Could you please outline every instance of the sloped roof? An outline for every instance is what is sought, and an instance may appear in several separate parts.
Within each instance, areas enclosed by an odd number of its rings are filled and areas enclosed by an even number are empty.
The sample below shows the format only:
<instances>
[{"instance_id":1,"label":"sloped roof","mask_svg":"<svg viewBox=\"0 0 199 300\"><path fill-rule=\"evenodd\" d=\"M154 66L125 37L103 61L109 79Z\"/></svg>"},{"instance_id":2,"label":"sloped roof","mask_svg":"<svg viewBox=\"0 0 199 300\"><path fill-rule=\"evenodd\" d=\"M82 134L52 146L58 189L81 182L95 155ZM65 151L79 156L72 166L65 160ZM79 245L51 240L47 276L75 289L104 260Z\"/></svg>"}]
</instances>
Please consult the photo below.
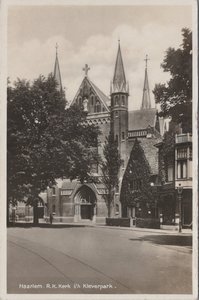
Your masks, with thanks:
<instances>
[{"instance_id":1,"label":"sloped roof","mask_svg":"<svg viewBox=\"0 0 199 300\"><path fill-rule=\"evenodd\" d=\"M126 81L124 69L122 57L121 53L120 42L118 45L118 51L116 61L114 73L113 80L113 84L115 84L119 86L122 86L124 82L125 84L126 82Z\"/></svg>"},{"instance_id":2,"label":"sloped roof","mask_svg":"<svg viewBox=\"0 0 199 300\"><path fill-rule=\"evenodd\" d=\"M90 79L89 81L93 88L96 93L102 101L106 106L107 110L110 104L110 99L96 86Z\"/></svg>"},{"instance_id":3,"label":"sloped roof","mask_svg":"<svg viewBox=\"0 0 199 300\"><path fill-rule=\"evenodd\" d=\"M133 130L146 129L148 126L155 127L156 117L157 110L154 108L150 108L152 109L146 109L130 111L129 114L129 121L128 119L129 125L129 131Z\"/></svg>"},{"instance_id":4,"label":"sloped roof","mask_svg":"<svg viewBox=\"0 0 199 300\"><path fill-rule=\"evenodd\" d=\"M57 87L59 91L62 91L62 85L61 74L59 64L58 55L56 52L56 56L54 68L54 77L58 85Z\"/></svg>"},{"instance_id":5,"label":"sloped roof","mask_svg":"<svg viewBox=\"0 0 199 300\"><path fill-rule=\"evenodd\" d=\"M72 181L68 180L70 179L65 179L62 184L62 188L61 186L62 189L73 190L76 186L78 182L76 180Z\"/></svg>"},{"instance_id":6,"label":"sloped roof","mask_svg":"<svg viewBox=\"0 0 199 300\"><path fill-rule=\"evenodd\" d=\"M146 158L149 164L151 173L154 175L158 174L158 149L154 145L162 141L162 137L161 139L159 132L155 132L154 136L153 136L150 138L138 138L139 142L140 140L140 145L144 151ZM133 140L129 140L129 157L135 141L135 139L134 138Z\"/></svg>"},{"instance_id":7,"label":"sloped roof","mask_svg":"<svg viewBox=\"0 0 199 300\"><path fill-rule=\"evenodd\" d=\"M150 109L151 107L150 93L148 79L147 68L145 68L145 77L144 82L143 93L142 102L141 109Z\"/></svg>"}]
</instances>

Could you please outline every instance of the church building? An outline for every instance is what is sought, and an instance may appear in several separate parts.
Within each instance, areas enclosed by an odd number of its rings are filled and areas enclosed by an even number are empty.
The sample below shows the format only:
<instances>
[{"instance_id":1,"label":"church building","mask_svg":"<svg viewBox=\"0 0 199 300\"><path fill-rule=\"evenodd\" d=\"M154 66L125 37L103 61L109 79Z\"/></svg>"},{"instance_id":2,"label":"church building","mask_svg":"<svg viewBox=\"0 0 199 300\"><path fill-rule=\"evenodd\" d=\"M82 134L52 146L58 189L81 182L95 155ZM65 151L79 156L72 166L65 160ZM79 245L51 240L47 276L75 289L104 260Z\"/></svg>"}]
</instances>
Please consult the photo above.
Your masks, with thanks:
<instances>
[{"instance_id":1,"label":"church building","mask_svg":"<svg viewBox=\"0 0 199 300\"><path fill-rule=\"evenodd\" d=\"M103 160L103 146L112 126L113 133L118 145L118 149L121 157L122 163L119 174L119 185L115 194L113 217L120 217L135 216L136 210L140 209L138 205L135 208L124 201L121 194L124 176L129 164L130 158L134 147L138 144L147 163L147 169L150 175L150 179L154 184L157 180L158 172L158 149L155 145L161 142L162 138L160 132L162 133L161 123L158 117L156 108L152 107L148 80L147 57L145 71L142 102L139 110L129 111L128 104L129 99L130 87L126 78L120 43L119 41L116 60L112 80L110 86L110 97L106 95L94 84L89 76L89 68L86 63L84 70L85 74L74 98L70 105L76 104L82 107L87 113L87 122L90 124L95 124L99 126L101 133L98 138L98 145L96 150ZM92 170L92 175L98 178L97 183L81 183L77 180L70 181L69 179L57 180L57 186L47 189L47 205L45 209L45 216L54 215L54 219L58 222L83 222L104 223L108 213L108 210L103 196L106 192L105 188L100 179L102 175L100 167L93 161ZM58 84L58 89L63 90L60 69L57 53L56 55L54 76Z\"/></svg>"}]
</instances>

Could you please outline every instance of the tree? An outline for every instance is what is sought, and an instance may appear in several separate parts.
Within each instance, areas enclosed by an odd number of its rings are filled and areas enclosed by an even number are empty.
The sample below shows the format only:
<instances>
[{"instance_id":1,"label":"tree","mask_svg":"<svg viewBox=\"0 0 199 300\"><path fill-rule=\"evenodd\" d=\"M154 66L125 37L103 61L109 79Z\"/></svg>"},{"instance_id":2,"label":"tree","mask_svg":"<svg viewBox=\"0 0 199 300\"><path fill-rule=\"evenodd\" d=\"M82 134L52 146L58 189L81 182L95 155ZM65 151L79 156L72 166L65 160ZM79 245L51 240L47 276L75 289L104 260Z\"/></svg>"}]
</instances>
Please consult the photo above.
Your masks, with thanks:
<instances>
[{"instance_id":1,"label":"tree","mask_svg":"<svg viewBox=\"0 0 199 300\"><path fill-rule=\"evenodd\" d=\"M153 92L155 96L156 103L160 103L161 108L162 112L159 114L165 117L172 117L173 121L177 122L182 124L182 128L184 132L191 132L192 128L192 33L188 28L183 28L182 31L183 40L182 43L178 49L171 48L171 47L167 49L165 57L161 66L165 72L169 72L171 77L169 81L165 84L156 84Z\"/></svg>"},{"instance_id":2,"label":"tree","mask_svg":"<svg viewBox=\"0 0 199 300\"><path fill-rule=\"evenodd\" d=\"M106 194L104 196L108 210L108 217L111 217L114 201L115 190L119 183L119 181L118 177L121 164L120 154L119 153L118 148L117 141L115 141L112 132L110 132L108 137L106 140L103 151L104 159L101 164L102 176L102 181L105 186L106 190Z\"/></svg>"},{"instance_id":3,"label":"tree","mask_svg":"<svg viewBox=\"0 0 199 300\"><path fill-rule=\"evenodd\" d=\"M124 208L125 207L135 207L139 206L143 208L142 216L144 216L147 205L153 204L153 200L154 201L150 184L151 173L149 164L145 156L144 151L141 146L139 141L136 139L133 146L130 157L123 179L122 183L120 200Z\"/></svg>"},{"instance_id":4,"label":"tree","mask_svg":"<svg viewBox=\"0 0 199 300\"><path fill-rule=\"evenodd\" d=\"M19 79L15 82L13 87L8 86L7 103L7 152L7 179L8 203L16 204L17 201L22 200L34 207L34 223L38 223L37 208L38 202L41 201L39 194L48 187L56 184L56 179L66 177L72 179L77 178L82 181L87 179L90 169L90 158L93 154L89 150L92 145L96 143L96 137L98 133L98 128L85 124L86 113L76 106L65 109L66 103L64 95L57 90L57 84L51 74L46 78L42 75L31 84L29 81Z\"/></svg>"}]
</instances>

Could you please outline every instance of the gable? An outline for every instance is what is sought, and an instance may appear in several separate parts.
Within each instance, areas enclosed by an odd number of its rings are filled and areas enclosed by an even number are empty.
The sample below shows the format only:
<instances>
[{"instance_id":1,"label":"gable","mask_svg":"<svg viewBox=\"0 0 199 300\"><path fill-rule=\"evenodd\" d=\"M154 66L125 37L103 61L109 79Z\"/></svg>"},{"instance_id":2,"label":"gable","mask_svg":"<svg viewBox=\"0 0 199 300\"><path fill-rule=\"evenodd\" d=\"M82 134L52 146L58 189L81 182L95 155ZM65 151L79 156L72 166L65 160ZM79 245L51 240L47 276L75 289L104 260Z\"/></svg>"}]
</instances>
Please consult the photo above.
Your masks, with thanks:
<instances>
[{"instance_id":1,"label":"gable","mask_svg":"<svg viewBox=\"0 0 199 300\"><path fill-rule=\"evenodd\" d=\"M88 77L85 77L82 82L71 104L72 105L76 103L79 106L83 106L83 102L86 98L87 102L87 106L88 112L90 114L96 113L109 112L109 105L110 101L108 97L93 83L91 81Z\"/></svg>"}]
</instances>

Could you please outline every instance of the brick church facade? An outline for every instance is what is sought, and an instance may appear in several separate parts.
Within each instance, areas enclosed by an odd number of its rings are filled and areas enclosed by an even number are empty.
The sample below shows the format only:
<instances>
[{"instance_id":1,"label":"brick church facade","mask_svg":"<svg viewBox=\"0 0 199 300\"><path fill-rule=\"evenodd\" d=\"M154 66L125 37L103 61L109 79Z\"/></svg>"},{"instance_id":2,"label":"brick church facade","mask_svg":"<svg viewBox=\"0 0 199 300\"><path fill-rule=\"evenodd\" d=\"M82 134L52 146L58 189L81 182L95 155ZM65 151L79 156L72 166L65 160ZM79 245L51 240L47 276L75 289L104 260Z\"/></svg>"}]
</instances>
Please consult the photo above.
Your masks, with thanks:
<instances>
[{"instance_id":1,"label":"brick church facade","mask_svg":"<svg viewBox=\"0 0 199 300\"><path fill-rule=\"evenodd\" d=\"M103 160L103 147L105 140L109 133L112 123L114 136L118 143L118 149L121 157L122 163L119 174L119 186L115 192L114 209L111 216L116 218L121 217L131 216L128 207L124 208L120 200L120 195L123 178L135 140L138 140L143 150L149 165L150 175L153 181L156 182L158 175L158 148L154 145L161 142L162 124L158 117L156 108L152 108L151 104L147 70L147 58L146 63L142 103L139 110L129 111L128 106L130 88L126 79L120 44L119 42L113 77L111 82L110 97L106 96L91 80L88 75L89 67L85 65L85 75L81 84L71 104L76 104L82 107L87 113L87 122L99 126L101 133L98 139L98 147L95 149ZM44 214L48 216L53 213L55 221L64 222L78 222L87 221L97 223L104 223L107 216L107 207L103 196L106 192L105 188L100 179L102 175L99 166L93 162L92 169L92 175L98 178L97 183L86 183L82 184L76 180L71 181L66 179L62 180L57 180L57 186L47 189L47 203ZM58 89L62 89L61 75L59 65L58 57L56 53L56 58L54 72L54 76L58 84Z\"/></svg>"}]
</instances>

